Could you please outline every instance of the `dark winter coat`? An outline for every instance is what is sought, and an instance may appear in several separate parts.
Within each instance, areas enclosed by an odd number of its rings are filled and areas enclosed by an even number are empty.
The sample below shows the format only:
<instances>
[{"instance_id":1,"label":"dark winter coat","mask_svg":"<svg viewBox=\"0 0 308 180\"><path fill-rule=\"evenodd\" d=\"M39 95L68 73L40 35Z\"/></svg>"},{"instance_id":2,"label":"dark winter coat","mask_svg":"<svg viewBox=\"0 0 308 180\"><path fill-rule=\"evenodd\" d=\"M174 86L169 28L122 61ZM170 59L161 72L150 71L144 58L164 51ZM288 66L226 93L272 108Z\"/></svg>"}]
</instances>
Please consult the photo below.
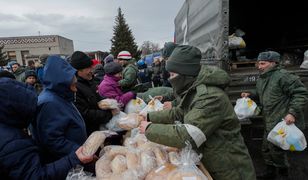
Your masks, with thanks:
<instances>
[{"instance_id":1,"label":"dark winter coat","mask_svg":"<svg viewBox=\"0 0 308 180\"><path fill-rule=\"evenodd\" d=\"M92 133L94 131L99 130L100 126L100 125L108 123L109 121L112 117L111 111L109 110L101 110L98 106L98 102L103 99L97 92L97 88L98 84L93 79L89 81L84 79L80 77L77 77L78 80L77 85L76 101L74 102L76 106L81 114L85 122L88 135Z\"/></svg>"},{"instance_id":2,"label":"dark winter coat","mask_svg":"<svg viewBox=\"0 0 308 180\"><path fill-rule=\"evenodd\" d=\"M38 97L38 112L36 120L33 124L33 136L40 146L43 152L47 162L56 160L76 150L81 145L84 143L87 137L84 120L73 103L74 94L70 89L70 84L71 84L76 71L69 63L57 56L49 56L47 63L45 66L43 80L44 89Z\"/></svg>"},{"instance_id":3,"label":"dark winter coat","mask_svg":"<svg viewBox=\"0 0 308 180\"><path fill-rule=\"evenodd\" d=\"M31 86L6 78L0 78L0 134L1 138L0 143L0 175L1 179L27 179L31 180L44 179L53 179L58 180L65 179L69 170L80 163L75 153L73 152L58 161L45 165L41 164L38 147L33 140L24 130L29 124L31 119L35 114L37 99L36 93Z\"/></svg>"}]
</instances>

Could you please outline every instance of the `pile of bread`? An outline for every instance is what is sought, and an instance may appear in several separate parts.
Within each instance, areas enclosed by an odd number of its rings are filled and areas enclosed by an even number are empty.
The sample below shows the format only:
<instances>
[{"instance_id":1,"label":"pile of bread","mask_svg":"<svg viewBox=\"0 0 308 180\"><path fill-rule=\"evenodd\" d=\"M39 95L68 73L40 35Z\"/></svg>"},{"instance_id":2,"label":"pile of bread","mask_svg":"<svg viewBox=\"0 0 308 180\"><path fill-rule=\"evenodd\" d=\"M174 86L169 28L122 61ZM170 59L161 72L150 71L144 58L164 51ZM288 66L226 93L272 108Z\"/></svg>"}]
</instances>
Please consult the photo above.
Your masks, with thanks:
<instances>
[{"instance_id":1,"label":"pile of bread","mask_svg":"<svg viewBox=\"0 0 308 180\"><path fill-rule=\"evenodd\" d=\"M148 141L143 134L138 134L133 137L129 137L125 139L123 146L112 145L103 147L104 138L106 137L102 131L95 131L84 144L83 153L86 155L90 155L95 153L99 147L103 148L100 152L99 159L96 163L96 179L101 180L143 180L141 179L150 180L183 180L181 179L207 180L206 176L199 170L196 170L192 168L183 168L183 164L178 149L161 145Z\"/></svg>"}]
</instances>

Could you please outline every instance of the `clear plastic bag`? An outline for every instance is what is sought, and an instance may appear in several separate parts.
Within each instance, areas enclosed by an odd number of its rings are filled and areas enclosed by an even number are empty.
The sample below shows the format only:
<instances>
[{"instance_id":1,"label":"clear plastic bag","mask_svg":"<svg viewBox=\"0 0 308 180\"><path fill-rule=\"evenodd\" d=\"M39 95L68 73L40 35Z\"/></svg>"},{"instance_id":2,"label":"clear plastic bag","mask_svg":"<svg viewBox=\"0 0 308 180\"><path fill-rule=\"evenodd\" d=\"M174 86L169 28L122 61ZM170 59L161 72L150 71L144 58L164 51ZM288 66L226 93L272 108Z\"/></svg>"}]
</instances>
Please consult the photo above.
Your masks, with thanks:
<instances>
[{"instance_id":1,"label":"clear plastic bag","mask_svg":"<svg viewBox=\"0 0 308 180\"><path fill-rule=\"evenodd\" d=\"M246 44L242 37L239 37L234 34L233 34L229 36L229 48L232 49L236 49L245 48L246 46Z\"/></svg>"},{"instance_id":2,"label":"clear plastic bag","mask_svg":"<svg viewBox=\"0 0 308 180\"><path fill-rule=\"evenodd\" d=\"M91 156L95 154L99 147L102 147L104 142L107 136L108 137L113 135L117 135L117 133L116 132L108 131L94 131L87 139L83 145L82 153L87 156Z\"/></svg>"},{"instance_id":3,"label":"clear plastic bag","mask_svg":"<svg viewBox=\"0 0 308 180\"><path fill-rule=\"evenodd\" d=\"M125 130L130 130L138 127L142 119L140 119L138 114L134 113L132 113L122 117L117 121L118 128L119 127Z\"/></svg>"},{"instance_id":4,"label":"clear plastic bag","mask_svg":"<svg viewBox=\"0 0 308 180\"><path fill-rule=\"evenodd\" d=\"M208 180L208 179L196 165L197 164L200 162L202 156L197 154L192 148L191 144L187 143L186 142L187 146L180 152L181 161L181 165L179 165L177 169L171 172L168 176L167 180L190 179L199 180Z\"/></svg>"},{"instance_id":5,"label":"clear plastic bag","mask_svg":"<svg viewBox=\"0 0 308 180\"><path fill-rule=\"evenodd\" d=\"M307 143L304 135L301 130L297 128L294 124L287 125L284 119L283 121L279 122L270 132L268 135L267 140L284 150L297 151L302 151L307 147Z\"/></svg>"},{"instance_id":6,"label":"clear plastic bag","mask_svg":"<svg viewBox=\"0 0 308 180\"><path fill-rule=\"evenodd\" d=\"M116 101L118 100L112 99L105 99L98 102L98 104L99 108L103 110L114 109L119 109L120 106L118 102Z\"/></svg>"},{"instance_id":7,"label":"clear plastic bag","mask_svg":"<svg viewBox=\"0 0 308 180\"><path fill-rule=\"evenodd\" d=\"M140 114L145 116L148 112L159 111L163 110L163 104L157 99L152 99L147 105L140 113Z\"/></svg>"},{"instance_id":8,"label":"clear plastic bag","mask_svg":"<svg viewBox=\"0 0 308 180\"><path fill-rule=\"evenodd\" d=\"M308 69L308 50L306 50L304 54L304 59L301 65L300 64L300 68L304 69Z\"/></svg>"},{"instance_id":9,"label":"clear plastic bag","mask_svg":"<svg viewBox=\"0 0 308 180\"><path fill-rule=\"evenodd\" d=\"M244 120L242 119L248 118L254 115L255 115L257 106L255 102L249 98L245 97L242 98L238 99L237 98L236 104L234 108L234 110L239 120Z\"/></svg>"},{"instance_id":10,"label":"clear plastic bag","mask_svg":"<svg viewBox=\"0 0 308 180\"><path fill-rule=\"evenodd\" d=\"M96 178L92 176L92 173L87 172L83 171L83 167L79 165L77 165L76 168L71 169L68 174L66 178L66 180L95 180Z\"/></svg>"},{"instance_id":11,"label":"clear plastic bag","mask_svg":"<svg viewBox=\"0 0 308 180\"><path fill-rule=\"evenodd\" d=\"M127 116L127 114L121 111L120 112L120 113L113 116L111 120L106 124L106 126L109 130L119 132L124 131L123 129L118 126L118 121L122 118Z\"/></svg>"},{"instance_id":12,"label":"clear plastic bag","mask_svg":"<svg viewBox=\"0 0 308 180\"><path fill-rule=\"evenodd\" d=\"M124 112L128 114L133 113L139 113L141 110L145 108L147 104L141 99L137 97L138 98L130 100L127 104L126 104Z\"/></svg>"}]
</instances>

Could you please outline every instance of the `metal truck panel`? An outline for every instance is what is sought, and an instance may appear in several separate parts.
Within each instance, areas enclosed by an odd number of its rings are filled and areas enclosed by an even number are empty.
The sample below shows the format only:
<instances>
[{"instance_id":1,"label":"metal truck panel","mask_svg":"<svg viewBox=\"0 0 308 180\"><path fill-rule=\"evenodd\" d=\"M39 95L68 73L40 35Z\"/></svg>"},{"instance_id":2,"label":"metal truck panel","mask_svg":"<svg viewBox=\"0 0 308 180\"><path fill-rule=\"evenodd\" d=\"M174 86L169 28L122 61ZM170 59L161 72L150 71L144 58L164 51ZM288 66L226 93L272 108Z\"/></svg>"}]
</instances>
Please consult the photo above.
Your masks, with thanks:
<instances>
[{"instance_id":1,"label":"metal truck panel","mask_svg":"<svg viewBox=\"0 0 308 180\"><path fill-rule=\"evenodd\" d=\"M226 60L228 56L228 1L226 0L186 0L181 9L177 15L175 19L175 39L176 43L183 44L187 44L192 45L198 47L201 51L203 55L203 60Z\"/></svg>"}]
</instances>

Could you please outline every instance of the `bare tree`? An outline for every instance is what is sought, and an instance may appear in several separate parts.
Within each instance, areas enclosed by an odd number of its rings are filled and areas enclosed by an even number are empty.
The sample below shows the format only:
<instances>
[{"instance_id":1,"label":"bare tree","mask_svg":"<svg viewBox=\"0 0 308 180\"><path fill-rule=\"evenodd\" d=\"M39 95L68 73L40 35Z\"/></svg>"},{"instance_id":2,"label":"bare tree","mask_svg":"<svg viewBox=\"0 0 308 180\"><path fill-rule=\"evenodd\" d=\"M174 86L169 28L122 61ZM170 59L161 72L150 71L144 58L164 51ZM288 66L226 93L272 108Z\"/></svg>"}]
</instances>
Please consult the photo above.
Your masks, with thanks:
<instances>
[{"instance_id":1,"label":"bare tree","mask_svg":"<svg viewBox=\"0 0 308 180\"><path fill-rule=\"evenodd\" d=\"M160 47L158 43L154 43L150 41L144 41L140 48L142 52L142 55L146 55L149 54L156 52L160 50Z\"/></svg>"}]
</instances>

